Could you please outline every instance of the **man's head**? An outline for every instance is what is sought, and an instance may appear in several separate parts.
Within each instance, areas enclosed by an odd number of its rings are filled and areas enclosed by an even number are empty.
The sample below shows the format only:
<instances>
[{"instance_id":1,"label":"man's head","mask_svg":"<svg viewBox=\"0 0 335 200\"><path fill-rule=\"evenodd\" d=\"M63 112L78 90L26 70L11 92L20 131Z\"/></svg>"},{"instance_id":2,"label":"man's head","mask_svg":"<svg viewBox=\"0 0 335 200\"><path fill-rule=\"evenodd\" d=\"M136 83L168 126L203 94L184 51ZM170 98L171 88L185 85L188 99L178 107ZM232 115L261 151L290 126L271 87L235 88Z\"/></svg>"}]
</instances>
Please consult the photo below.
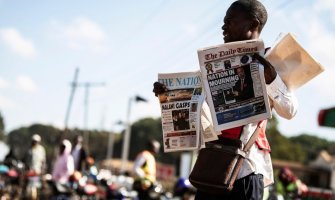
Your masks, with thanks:
<instances>
[{"instance_id":1,"label":"man's head","mask_svg":"<svg viewBox=\"0 0 335 200\"><path fill-rule=\"evenodd\" d=\"M80 135L76 136L75 140L76 138L75 143L78 144L82 144L83 142L83 137Z\"/></svg>"},{"instance_id":2,"label":"man's head","mask_svg":"<svg viewBox=\"0 0 335 200\"><path fill-rule=\"evenodd\" d=\"M72 147L71 142L69 140L65 139L61 142L59 150L60 155L65 154L70 154Z\"/></svg>"},{"instance_id":3,"label":"man's head","mask_svg":"<svg viewBox=\"0 0 335 200\"><path fill-rule=\"evenodd\" d=\"M39 143L41 142L41 138L38 134L34 134L31 139L32 139L32 146L34 146Z\"/></svg>"},{"instance_id":4,"label":"man's head","mask_svg":"<svg viewBox=\"0 0 335 200\"><path fill-rule=\"evenodd\" d=\"M238 0L231 4L226 13L224 20L224 24L222 27L224 38L225 43L244 40L257 39L259 36L267 20L267 12L264 6L259 1L255 0Z\"/></svg>"},{"instance_id":5,"label":"man's head","mask_svg":"<svg viewBox=\"0 0 335 200\"><path fill-rule=\"evenodd\" d=\"M286 185L288 185L288 184L293 182L297 179L293 172L287 167L283 167L280 171L279 173L279 177L278 177L280 181Z\"/></svg>"},{"instance_id":6,"label":"man's head","mask_svg":"<svg viewBox=\"0 0 335 200\"><path fill-rule=\"evenodd\" d=\"M156 154L159 153L160 147L160 143L156 140L150 140L147 145L149 151Z\"/></svg>"},{"instance_id":7,"label":"man's head","mask_svg":"<svg viewBox=\"0 0 335 200\"><path fill-rule=\"evenodd\" d=\"M243 68L244 67L240 67L236 69L236 71L238 75L241 79L244 79L245 77L245 72Z\"/></svg>"}]
</instances>

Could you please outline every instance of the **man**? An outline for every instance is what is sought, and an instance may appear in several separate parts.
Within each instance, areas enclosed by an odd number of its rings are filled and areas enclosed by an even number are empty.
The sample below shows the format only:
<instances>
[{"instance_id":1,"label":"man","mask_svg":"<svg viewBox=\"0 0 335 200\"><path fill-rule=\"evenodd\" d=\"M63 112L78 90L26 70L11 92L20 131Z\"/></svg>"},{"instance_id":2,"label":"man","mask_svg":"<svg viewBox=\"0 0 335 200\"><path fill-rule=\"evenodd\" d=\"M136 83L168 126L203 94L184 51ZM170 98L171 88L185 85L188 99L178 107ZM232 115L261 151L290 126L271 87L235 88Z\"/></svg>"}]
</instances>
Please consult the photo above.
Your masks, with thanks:
<instances>
[{"instance_id":1,"label":"man","mask_svg":"<svg viewBox=\"0 0 335 200\"><path fill-rule=\"evenodd\" d=\"M27 164L30 170L36 174L36 175L40 175L44 173L46 169L46 153L44 147L40 144L41 142L41 137L37 134L32 135L31 148L28 152L27 160Z\"/></svg>"},{"instance_id":2,"label":"man","mask_svg":"<svg viewBox=\"0 0 335 200\"><path fill-rule=\"evenodd\" d=\"M195 200L220 200L224 199L239 200L248 200L252 199L259 200L263 199L263 193L264 187L273 183L273 172L271 160L269 152L270 150L264 132L265 127L263 125L263 132L251 148L244 161L231 193L224 195L214 195L198 190ZM265 8L258 0L239 0L232 3L227 11L222 28L225 43L255 39L259 38L261 32L267 20L267 13ZM258 60L264 67L264 74L268 95L271 102L271 106L275 109L278 115L287 119L291 119L296 114L297 108L297 103L294 96L287 88L276 72L273 66L260 55L255 54L254 59ZM244 126L226 130L222 130L220 137L225 137L225 135L236 135L245 145L256 128L258 123L245 124ZM166 91L166 86L157 87L159 84L154 84L154 91L156 95Z\"/></svg>"},{"instance_id":3,"label":"man","mask_svg":"<svg viewBox=\"0 0 335 200\"><path fill-rule=\"evenodd\" d=\"M86 151L83 146L83 137L79 135L76 138L75 144L73 150L72 149L72 154L74 161L75 170L80 172L84 170L85 170L86 164L86 160L87 154L86 156Z\"/></svg>"},{"instance_id":4,"label":"man","mask_svg":"<svg viewBox=\"0 0 335 200\"><path fill-rule=\"evenodd\" d=\"M147 145L147 148L139 153L136 158L134 162L134 166L133 168L135 179L134 186L133 184L134 189L138 192L139 196L139 199L142 200L150 199L148 193L148 192L156 181L156 163L155 158L154 156L158 153L159 153L160 148L160 144L158 141L154 140L150 140Z\"/></svg>"},{"instance_id":5,"label":"man","mask_svg":"<svg viewBox=\"0 0 335 200\"><path fill-rule=\"evenodd\" d=\"M236 83L233 89L234 89L234 92L233 92L236 99L241 101L249 99L254 97L254 91L252 81L250 74L251 73L246 74L245 71L244 66L243 66L236 68L236 72L239 78L239 79ZM246 66L249 70L250 72L250 70L249 66Z\"/></svg>"}]
</instances>

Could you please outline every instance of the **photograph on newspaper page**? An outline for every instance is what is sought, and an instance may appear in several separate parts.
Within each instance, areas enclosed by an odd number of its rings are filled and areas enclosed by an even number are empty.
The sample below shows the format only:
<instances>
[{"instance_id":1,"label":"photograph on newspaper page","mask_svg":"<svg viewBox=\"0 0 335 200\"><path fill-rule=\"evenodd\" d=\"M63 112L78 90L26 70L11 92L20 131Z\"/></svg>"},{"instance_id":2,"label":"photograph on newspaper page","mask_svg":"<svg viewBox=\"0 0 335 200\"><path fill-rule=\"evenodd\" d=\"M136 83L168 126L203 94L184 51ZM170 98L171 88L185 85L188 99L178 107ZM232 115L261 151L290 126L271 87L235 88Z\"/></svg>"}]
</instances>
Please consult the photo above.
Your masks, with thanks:
<instances>
[{"instance_id":1,"label":"photograph on newspaper page","mask_svg":"<svg viewBox=\"0 0 335 200\"><path fill-rule=\"evenodd\" d=\"M178 73L158 74L158 81L167 87L168 91L158 96L160 102L163 137L164 152L169 152L189 150L196 150L199 146L200 124L200 114L201 106L204 100L204 94L200 71L196 72L184 72Z\"/></svg>"},{"instance_id":2,"label":"photograph on newspaper page","mask_svg":"<svg viewBox=\"0 0 335 200\"><path fill-rule=\"evenodd\" d=\"M264 75L264 67L252 58L254 53L264 54L264 42L259 38L258 40L250 40L223 44L198 50L198 56L200 65L200 69L205 92L208 105L209 105L215 131L218 131L244 125L253 122L255 122L272 117L271 116L269 101L266 90Z\"/></svg>"}]
</instances>

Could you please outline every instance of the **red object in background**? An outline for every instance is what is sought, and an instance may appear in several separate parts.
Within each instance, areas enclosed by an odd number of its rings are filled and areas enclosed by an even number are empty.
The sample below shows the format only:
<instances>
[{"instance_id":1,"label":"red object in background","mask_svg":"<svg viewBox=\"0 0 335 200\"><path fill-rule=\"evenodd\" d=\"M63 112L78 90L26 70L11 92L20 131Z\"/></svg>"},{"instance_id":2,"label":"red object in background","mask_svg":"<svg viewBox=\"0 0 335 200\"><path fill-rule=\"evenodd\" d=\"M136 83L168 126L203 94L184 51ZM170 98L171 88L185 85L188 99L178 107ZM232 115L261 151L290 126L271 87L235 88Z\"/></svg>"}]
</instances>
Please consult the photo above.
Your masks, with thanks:
<instances>
[{"instance_id":1,"label":"red object in background","mask_svg":"<svg viewBox=\"0 0 335 200\"><path fill-rule=\"evenodd\" d=\"M324 120L325 114L325 110L320 110L318 116L318 122L319 126L322 126L322 124Z\"/></svg>"},{"instance_id":2,"label":"red object in background","mask_svg":"<svg viewBox=\"0 0 335 200\"><path fill-rule=\"evenodd\" d=\"M320 126L333 127L335 128L335 107L332 108L324 109L323 109L319 111L318 118L318 123Z\"/></svg>"},{"instance_id":3,"label":"red object in background","mask_svg":"<svg viewBox=\"0 0 335 200\"><path fill-rule=\"evenodd\" d=\"M9 177L18 177L18 175L19 175L17 171L13 169L10 169L7 173Z\"/></svg>"},{"instance_id":4,"label":"red object in background","mask_svg":"<svg viewBox=\"0 0 335 200\"><path fill-rule=\"evenodd\" d=\"M175 167L173 165L169 165L160 163L158 164L157 165L157 175L156 173L157 179L167 181L172 179L175 174Z\"/></svg>"},{"instance_id":5,"label":"red object in background","mask_svg":"<svg viewBox=\"0 0 335 200\"><path fill-rule=\"evenodd\" d=\"M38 176L38 175L34 170L30 170L26 173L26 177L31 177Z\"/></svg>"}]
</instances>

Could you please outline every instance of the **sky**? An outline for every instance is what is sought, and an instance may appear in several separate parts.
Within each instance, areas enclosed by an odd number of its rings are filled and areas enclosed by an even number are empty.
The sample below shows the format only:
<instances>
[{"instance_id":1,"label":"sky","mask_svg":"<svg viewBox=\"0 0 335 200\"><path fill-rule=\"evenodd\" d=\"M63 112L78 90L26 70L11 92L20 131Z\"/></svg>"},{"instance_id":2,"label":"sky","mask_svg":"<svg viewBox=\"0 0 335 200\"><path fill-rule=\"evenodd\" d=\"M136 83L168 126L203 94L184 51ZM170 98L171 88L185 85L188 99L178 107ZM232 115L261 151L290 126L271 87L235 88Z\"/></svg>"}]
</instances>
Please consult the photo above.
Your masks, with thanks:
<instances>
[{"instance_id":1,"label":"sky","mask_svg":"<svg viewBox=\"0 0 335 200\"><path fill-rule=\"evenodd\" d=\"M224 43L221 28L226 10L233 1L227 0L125 0L121 1L111 0L90 1L86 0L30 1L0 0L0 111L5 120L6 132L35 123L49 124L63 129L65 125L65 117L75 71L79 69L78 81L80 85L76 90L68 123L69 128L73 127L113 131L120 128L116 121L126 121L128 108L130 108L130 122L146 117L160 117L160 109L158 101L152 92L152 85L157 79L157 73L195 71L199 69L197 49ZM293 136L305 133L335 141L335 129L318 126L317 120L318 110L335 106L335 95L331 88L335 85L333 59L335 44L335 0L280 0L274 1L262 0L268 11L269 19L261 35L266 46L271 46L281 32L294 34L301 45L325 68L324 72L294 92L299 102L299 109L296 117L291 120L279 119L279 129L286 136ZM94 83L89 89L87 108L84 103L85 97L84 83ZM147 99L147 103L133 101L135 94ZM86 124L84 119L86 107L88 114Z\"/></svg>"}]
</instances>

